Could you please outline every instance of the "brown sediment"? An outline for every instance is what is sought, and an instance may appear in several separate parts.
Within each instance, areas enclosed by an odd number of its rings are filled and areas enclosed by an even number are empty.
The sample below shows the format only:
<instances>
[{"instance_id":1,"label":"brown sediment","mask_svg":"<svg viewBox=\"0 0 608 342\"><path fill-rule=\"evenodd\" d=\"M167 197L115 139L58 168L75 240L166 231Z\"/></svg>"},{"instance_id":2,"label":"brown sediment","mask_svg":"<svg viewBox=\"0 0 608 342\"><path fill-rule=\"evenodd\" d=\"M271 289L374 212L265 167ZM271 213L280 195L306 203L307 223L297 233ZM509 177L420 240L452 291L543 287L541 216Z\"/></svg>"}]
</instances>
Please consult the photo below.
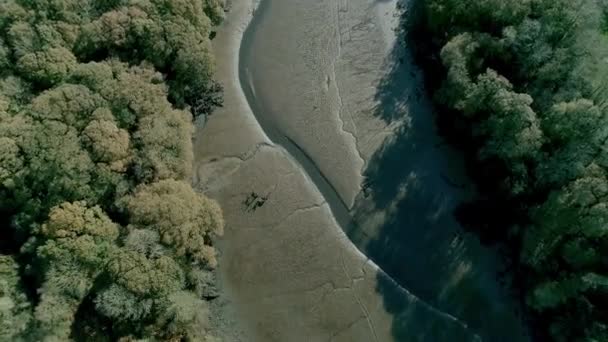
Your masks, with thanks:
<instances>
[{"instance_id":1,"label":"brown sediment","mask_svg":"<svg viewBox=\"0 0 608 342\"><path fill-rule=\"evenodd\" d=\"M396 3L392 1L370 4L361 0L345 1L265 0L248 29L256 5L247 0L233 1L228 17L213 41L219 80L225 87L225 103L197 133L195 141L195 186L221 203L227 224L225 237L219 242L220 256L219 276L223 294L215 308L218 328L229 341L467 341L486 336L492 325L471 327L467 319L476 315L501 323L515 336L518 328L492 283L486 283L494 264L478 261L490 255L469 238L464 252L461 244L451 247L447 237L459 229L453 219L432 232L438 243L428 244L421 229L429 226L415 219L436 212L439 216L468 194L459 193L447 184L441 185L441 170L453 180L462 176L435 147L438 139L426 103L404 103L396 98L403 93L392 94L398 102L388 110L377 92L395 68L392 62ZM421 164L404 183L395 183L400 191L378 206L383 177L369 173L378 165L378 156L414 127L419 134L410 142L419 146L409 160ZM415 184L421 183L446 199L417 211L403 207ZM386 225L397 211L414 216L408 228L391 243L382 242L400 233ZM384 258L392 249L413 247L418 256L412 260ZM409 70L405 91L419 92L416 75ZM407 290L410 281L416 289L429 285L421 300ZM368 257L379 260L393 278L384 273ZM454 257L439 268L431 262L446 261L441 253ZM359 195L364 178L369 179L365 196ZM411 66L410 59L399 56L401 67ZM472 312L486 302L485 312ZM416 271L406 268L399 265L416 265ZM246 28L248 38L240 45ZM346 231L360 250L346 237ZM439 253L433 247L446 249Z\"/></svg>"}]
</instances>

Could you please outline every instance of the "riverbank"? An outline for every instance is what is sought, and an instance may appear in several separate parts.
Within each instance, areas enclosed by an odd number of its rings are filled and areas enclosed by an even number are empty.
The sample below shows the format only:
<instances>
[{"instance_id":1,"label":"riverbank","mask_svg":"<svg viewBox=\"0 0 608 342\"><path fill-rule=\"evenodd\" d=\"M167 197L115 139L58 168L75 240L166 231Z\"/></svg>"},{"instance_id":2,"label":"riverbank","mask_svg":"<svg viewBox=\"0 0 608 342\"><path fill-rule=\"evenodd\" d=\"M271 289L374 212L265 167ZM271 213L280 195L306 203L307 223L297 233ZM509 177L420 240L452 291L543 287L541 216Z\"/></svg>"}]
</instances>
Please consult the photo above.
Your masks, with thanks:
<instances>
[{"instance_id":1,"label":"riverbank","mask_svg":"<svg viewBox=\"0 0 608 342\"><path fill-rule=\"evenodd\" d=\"M217 63L217 78L225 87L225 105L209 118L204 127L197 130L195 141L195 187L219 201L224 211L226 223L225 236L217 245L220 250L218 276L223 290L219 305L214 308L214 315L224 316L217 324L217 330L227 332L226 340L261 341L404 341L395 328L396 322L408 332L406 340L419 341L439 340L470 341L475 336L459 321L430 307L399 287L353 246L334 218L326 201L295 159L269 139L255 120L238 81L238 55L240 40L254 9L252 2L238 0L232 3L228 17L212 43Z\"/></svg>"},{"instance_id":2,"label":"riverbank","mask_svg":"<svg viewBox=\"0 0 608 342\"><path fill-rule=\"evenodd\" d=\"M263 11L247 30L241 52L241 81L258 121L274 142L293 154L319 189L354 244L401 285L438 310L458 319L485 339L493 341L527 341L527 329L518 315L518 304L496 278L504 265L496 250L482 246L476 237L464 231L453 215L454 208L476 195L474 187L466 175L462 156L445 144L436 132L430 101L426 98L421 74L414 64L409 51L398 31L401 13L397 8L408 9L406 4L397 5L396 1L371 2L363 0L344 1L328 0L313 3L297 0L282 1L265 0Z\"/></svg>"}]
</instances>

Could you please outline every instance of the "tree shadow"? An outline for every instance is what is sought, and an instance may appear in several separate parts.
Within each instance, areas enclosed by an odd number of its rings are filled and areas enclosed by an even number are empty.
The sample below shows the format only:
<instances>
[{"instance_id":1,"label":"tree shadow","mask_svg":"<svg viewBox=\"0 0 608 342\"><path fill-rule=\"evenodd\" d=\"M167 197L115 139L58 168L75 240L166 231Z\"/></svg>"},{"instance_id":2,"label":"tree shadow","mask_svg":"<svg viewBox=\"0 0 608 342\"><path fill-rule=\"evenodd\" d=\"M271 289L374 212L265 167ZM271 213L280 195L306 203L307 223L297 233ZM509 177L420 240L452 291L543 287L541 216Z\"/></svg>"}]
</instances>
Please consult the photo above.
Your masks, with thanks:
<instances>
[{"instance_id":1,"label":"tree shadow","mask_svg":"<svg viewBox=\"0 0 608 342\"><path fill-rule=\"evenodd\" d=\"M394 133L370 159L364 172L365 182L353 208L353 223L347 230L347 234L356 245L397 283L426 304L407 299L389 278L379 273L377 291L383 295L385 308L394 315L392 331L398 341L469 341L478 335L481 339L491 341L514 341L527 340L527 331L519 317L519 306L500 283L498 275L504 266L496 250L482 246L477 238L463 229L454 216L454 211L463 203L476 197L473 184L466 175L463 156L443 142L436 131L433 111L423 86L422 74L415 66L406 38L405 24L416 3L398 4L404 12L398 38L387 61L387 73L380 83L375 98L378 104L374 114L389 125L398 127Z\"/></svg>"},{"instance_id":2,"label":"tree shadow","mask_svg":"<svg viewBox=\"0 0 608 342\"><path fill-rule=\"evenodd\" d=\"M434 342L449 341L477 341L480 339L471 334L461 323L448 317L440 318L436 318L439 314L427 306L420 303L417 298L407 293L395 284L394 280L382 273L377 277L378 285L378 291L382 293L386 310L394 315L392 326L392 334L396 341L414 341L425 342L430 341Z\"/></svg>"}]
</instances>

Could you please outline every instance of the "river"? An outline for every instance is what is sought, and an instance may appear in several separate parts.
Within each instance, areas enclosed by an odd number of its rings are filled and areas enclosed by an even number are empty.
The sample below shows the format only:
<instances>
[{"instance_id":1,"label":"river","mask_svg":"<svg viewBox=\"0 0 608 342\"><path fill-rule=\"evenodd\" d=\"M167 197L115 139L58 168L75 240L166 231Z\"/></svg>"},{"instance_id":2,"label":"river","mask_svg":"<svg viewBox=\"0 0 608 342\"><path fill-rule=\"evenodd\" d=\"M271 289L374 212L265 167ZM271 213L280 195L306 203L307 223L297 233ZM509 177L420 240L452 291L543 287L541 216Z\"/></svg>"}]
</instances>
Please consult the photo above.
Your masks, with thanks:
<instances>
[{"instance_id":1,"label":"river","mask_svg":"<svg viewBox=\"0 0 608 342\"><path fill-rule=\"evenodd\" d=\"M455 207L475 194L457 152L444 145L434 129L431 107L426 98L419 73L395 29L401 13L395 1L287 0L263 0L248 26L244 15L231 14L215 42L220 80L227 84L227 106L214 116L196 139L197 181L201 190L219 199L226 213L228 226L225 240L220 242L222 282L232 303L258 340L291 341L359 340L434 341L526 341L525 326L518 317L516 306L495 277L502 265L494 250L481 246L475 237L465 233L451 214ZM263 198L259 210L243 209L243 204ZM281 327L280 314L302 321ZM239 0L232 3L237 12L252 9ZM346 312L351 305L358 305L357 313ZM234 125L234 136L223 136ZM265 263L265 269L250 264ZM353 250L351 241L363 254Z\"/></svg>"}]
</instances>

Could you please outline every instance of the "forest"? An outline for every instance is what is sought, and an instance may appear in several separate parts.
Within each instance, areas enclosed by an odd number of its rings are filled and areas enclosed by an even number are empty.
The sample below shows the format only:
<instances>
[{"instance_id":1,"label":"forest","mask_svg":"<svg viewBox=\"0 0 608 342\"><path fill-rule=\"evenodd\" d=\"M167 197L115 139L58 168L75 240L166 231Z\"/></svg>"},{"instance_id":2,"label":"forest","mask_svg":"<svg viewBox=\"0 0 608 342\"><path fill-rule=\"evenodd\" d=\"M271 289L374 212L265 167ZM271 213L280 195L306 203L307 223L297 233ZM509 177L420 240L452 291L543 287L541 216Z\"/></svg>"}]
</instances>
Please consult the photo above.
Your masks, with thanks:
<instances>
[{"instance_id":1,"label":"forest","mask_svg":"<svg viewBox=\"0 0 608 342\"><path fill-rule=\"evenodd\" d=\"M413 7L417 18L408 30L416 48L417 59L426 72L428 88L437 112L438 125L448 140L466 151L469 172L476 181L482 200L462 210L470 216L486 216L474 222L474 230L482 236L507 245L515 265L514 270L538 340L571 341L608 341L608 76L608 1L598 0L426 0Z\"/></svg>"},{"instance_id":2,"label":"forest","mask_svg":"<svg viewBox=\"0 0 608 342\"><path fill-rule=\"evenodd\" d=\"M223 19L224 8L219 0L0 0L0 213L0 341L139 341L218 341L208 332L208 300L217 296L212 272L217 263L212 240L223 232L222 211L214 201L195 192L191 186L193 117L207 114L222 102L221 88L214 80L209 38L215 25Z\"/></svg>"}]
</instances>

